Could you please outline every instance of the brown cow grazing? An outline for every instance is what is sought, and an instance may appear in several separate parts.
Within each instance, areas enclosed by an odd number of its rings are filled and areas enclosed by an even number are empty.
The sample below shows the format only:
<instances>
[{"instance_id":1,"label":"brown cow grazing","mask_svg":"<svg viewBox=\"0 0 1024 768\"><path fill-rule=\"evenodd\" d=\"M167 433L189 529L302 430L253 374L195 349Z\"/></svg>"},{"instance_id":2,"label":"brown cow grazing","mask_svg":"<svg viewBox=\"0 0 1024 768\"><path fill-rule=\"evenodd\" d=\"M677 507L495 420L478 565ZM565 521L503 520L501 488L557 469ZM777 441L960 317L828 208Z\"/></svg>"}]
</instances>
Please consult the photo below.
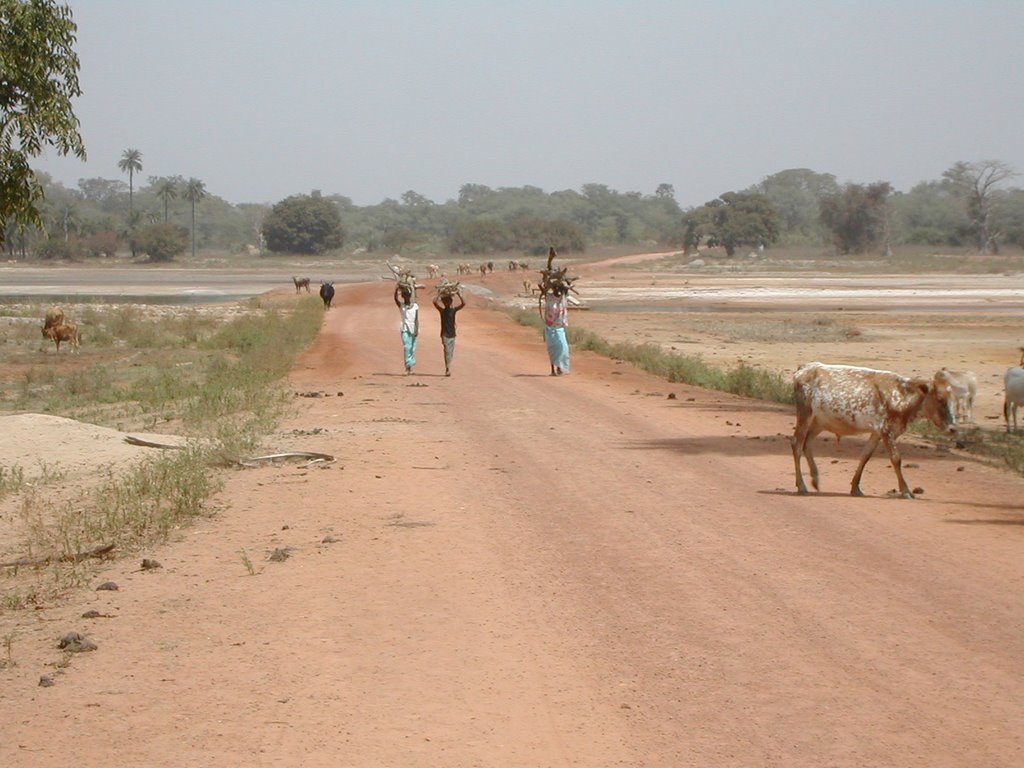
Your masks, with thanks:
<instances>
[{"instance_id":1,"label":"brown cow grazing","mask_svg":"<svg viewBox=\"0 0 1024 768\"><path fill-rule=\"evenodd\" d=\"M58 307L48 308L45 314L43 330L47 329L53 326L64 324L65 319L65 315L62 309Z\"/></svg>"},{"instance_id":2,"label":"brown cow grazing","mask_svg":"<svg viewBox=\"0 0 1024 768\"><path fill-rule=\"evenodd\" d=\"M55 342L57 352L59 353L60 346L62 342L68 342L74 352L79 349L79 341L78 326L75 324L59 324L44 330L44 335L48 338Z\"/></svg>"},{"instance_id":3,"label":"brown cow grazing","mask_svg":"<svg viewBox=\"0 0 1024 768\"><path fill-rule=\"evenodd\" d=\"M859 485L864 468L880 441L885 444L898 480L900 496L909 499L915 498L901 472L901 457L894 443L916 418L929 418L940 430L954 432L953 395L947 382L937 378L932 381L908 378L892 372L842 365L830 365L814 362L801 367L794 375L794 391L797 414L797 423L791 441L798 493L808 494L801 472L800 456L806 456L814 489L819 490L819 476L810 443L821 431L831 431L838 437L867 433L871 434L851 483L851 495L863 496Z\"/></svg>"}]
</instances>

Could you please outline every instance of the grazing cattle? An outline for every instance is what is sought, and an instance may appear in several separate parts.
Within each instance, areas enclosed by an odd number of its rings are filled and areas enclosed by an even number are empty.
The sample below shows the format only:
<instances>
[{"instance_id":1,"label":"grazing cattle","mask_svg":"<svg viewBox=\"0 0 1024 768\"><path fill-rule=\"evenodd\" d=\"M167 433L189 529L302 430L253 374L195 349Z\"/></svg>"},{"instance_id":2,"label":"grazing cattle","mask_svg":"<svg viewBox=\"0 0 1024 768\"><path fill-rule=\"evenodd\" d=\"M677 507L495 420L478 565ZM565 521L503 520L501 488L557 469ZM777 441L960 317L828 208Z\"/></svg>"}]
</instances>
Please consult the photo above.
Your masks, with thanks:
<instances>
[{"instance_id":1,"label":"grazing cattle","mask_svg":"<svg viewBox=\"0 0 1024 768\"><path fill-rule=\"evenodd\" d=\"M44 330L44 335L55 343L58 354L62 342L68 342L73 350L78 350L80 341L79 339L78 328L77 324L59 324Z\"/></svg>"},{"instance_id":2,"label":"grazing cattle","mask_svg":"<svg viewBox=\"0 0 1024 768\"><path fill-rule=\"evenodd\" d=\"M808 493L801 472L800 457L806 456L813 487L819 490L819 476L811 448L811 440L822 431L831 431L838 437L867 432L870 436L852 480L851 495L863 496L859 485L864 468L880 441L885 444L898 480L900 496L909 499L915 498L902 474L900 456L895 443L915 418L928 418L940 429L952 433L955 422L949 385L941 380L912 379L892 372L842 365L828 365L816 362L801 367L794 375L794 393L797 412L797 422L791 442L798 493Z\"/></svg>"},{"instance_id":3,"label":"grazing cattle","mask_svg":"<svg viewBox=\"0 0 1024 768\"><path fill-rule=\"evenodd\" d=\"M298 278L294 276L292 278L297 294L300 293L302 288L306 288L305 289L308 294L310 291L310 278L306 277L302 278Z\"/></svg>"},{"instance_id":4,"label":"grazing cattle","mask_svg":"<svg viewBox=\"0 0 1024 768\"><path fill-rule=\"evenodd\" d=\"M428 273L430 278L435 278L440 270L440 266L433 264L428 264L427 267Z\"/></svg>"},{"instance_id":5,"label":"grazing cattle","mask_svg":"<svg viewBox=\"0 0 1024 768\"><path fill-rule=\"evenodd\" d=\"M44 331L50 327L63 324L65 320L65 315L62 309L57 307L48 308L45 314L44 323L43 327Z\"/></svg>"},{"instance_id":6,"label":"grazing cattle","mask_svg":"<svg viewBox=\"0 0 1024 768\"><path fill-rule=\"evenodd\" d=\"M467 263L462 263L457 266L457 274L471 274L473 270L471 265Z\"/></svg>"},{"instance_id":7,"label":"grazing cattle","mask_svg":"<svg viewBox=\"0 0 1024 768\"><path fill-rule=\"evenodd\" d=\"M323 302L326 309L330 309L335 292L335 290L332 283L327 282L325 283L321 283L319 291L319 295Z\"/></svg>"},{"instance_id":8,"label":"grazing cattle","mask_svg":"<svg viewBox=\"0 0 1024 768\"><path fill-rule=\"evenodd\" d=\"M483 276L487 274L487 264L482 262L479 266L479 271L482 277Z\"/></svg>"},{"instance_id":9,"label":"grazing cattle","mask_svg":"<svg viewBox=\"0 0 1024 768\"><path fill-rule=\"evenodd\" d=\"M973 421L973 405L977 395L977 377L972 371L953 371L943 368L936 375L936 380L941 380L948 384L953 395L957 422L960 423Z\"/></svg>"},{"instance_id":10,"label":"grazing cattle","mask_svg":"<svg viewBox=\"0 0 1024 768\"><path fill-rule=\"evenodd\" d=\"M1011 416L1013 424L1013 432L1017 432L1017 408L1024 405L1024 367L1011 367L1004 373L1004 406L1003 410L1007 433L1011 433Z\"/></svg>"}]
</instances>

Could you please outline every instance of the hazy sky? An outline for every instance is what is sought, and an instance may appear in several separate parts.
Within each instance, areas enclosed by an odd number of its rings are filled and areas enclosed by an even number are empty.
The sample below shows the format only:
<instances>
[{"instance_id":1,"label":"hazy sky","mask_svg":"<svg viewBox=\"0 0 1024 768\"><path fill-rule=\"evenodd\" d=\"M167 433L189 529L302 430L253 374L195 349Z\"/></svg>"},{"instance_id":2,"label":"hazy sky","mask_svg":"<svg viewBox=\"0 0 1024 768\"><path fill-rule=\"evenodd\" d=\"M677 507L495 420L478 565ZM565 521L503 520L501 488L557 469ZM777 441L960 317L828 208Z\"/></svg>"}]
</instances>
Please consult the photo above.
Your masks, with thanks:
<instances>
[{"instance_id":1,"label":"hazy sky","mask_svg":"<svg viewBox=\"0 0 1024 768\"><path fill-rule=\"evenodd\" d=\"M202 179L208 191L233 203L270 202L316 189L368 206L413 190L438 203L457 197L461 184L476 183L496 188L535 185L548 193L598 182L618 191L652 194L660 183L673 184L679 204L688 208L791 167L834 174L840 182L888 181L904 192L920 181L937 179L956 161L996 159L1024 172L1024 3L1019 0L789 0L632 0L433 0L429 2L375 0L69 0L79 31L82 95L75 103L89 157L86 163L49 154L34 164L71 188L83 177L126 178L116 166L125 148L142 152L142 183L151 176L178 175Z\"/></svg>"}]
</instances>

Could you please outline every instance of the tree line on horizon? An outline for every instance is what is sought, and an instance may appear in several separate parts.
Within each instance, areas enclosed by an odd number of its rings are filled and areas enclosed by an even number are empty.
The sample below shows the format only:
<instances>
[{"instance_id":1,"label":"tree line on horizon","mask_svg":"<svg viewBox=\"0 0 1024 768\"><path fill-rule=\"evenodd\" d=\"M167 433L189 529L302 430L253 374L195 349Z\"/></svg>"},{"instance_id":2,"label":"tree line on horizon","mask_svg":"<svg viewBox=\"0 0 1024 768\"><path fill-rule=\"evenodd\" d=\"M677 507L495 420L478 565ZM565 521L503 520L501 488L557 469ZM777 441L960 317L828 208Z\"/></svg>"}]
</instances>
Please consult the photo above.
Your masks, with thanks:
<instances>
[{"instance_id":1,"label":"tree line on horizon","mask_svg":"<svg viewBox=\"0 0 1024 768\"><path fill-rule=\"evenodd\" d=\"M782 170L743 190L727 192L700 206L681 209L670 184L660 184L652 195L617 191L598 183L550 193L534 186L493 188L480 184L463 184L456 199L438 204L412 190L376 205L358 206L344 195L296 194L274 204L232 204L207 191L200 179L152 176L136 190L135 177L143 168L139 150L126 150L117 165L129 179L82 178L72 190L41 173L36 174L44 194L40 209L42 227L17 227L9 222L5 240L9 256L73 259L110 255L127 249L156 261L169 260L191 248L236 253L318 254L360 251L435 256L507 253L544 254L550 245L565 253L582 252L595 245L657 246L691 251L720 245L730 256L738 249L809 246L844 254L868 252L890 253L893 246L911 244L995 252L1003 245L1024 247L1024 190L1006 185L1017 173L1001 161L957 162L937 180L918 183L908 192L895 192L887 182L840 184L833 175L801 168Z\"/></svg>"}]
</instances>

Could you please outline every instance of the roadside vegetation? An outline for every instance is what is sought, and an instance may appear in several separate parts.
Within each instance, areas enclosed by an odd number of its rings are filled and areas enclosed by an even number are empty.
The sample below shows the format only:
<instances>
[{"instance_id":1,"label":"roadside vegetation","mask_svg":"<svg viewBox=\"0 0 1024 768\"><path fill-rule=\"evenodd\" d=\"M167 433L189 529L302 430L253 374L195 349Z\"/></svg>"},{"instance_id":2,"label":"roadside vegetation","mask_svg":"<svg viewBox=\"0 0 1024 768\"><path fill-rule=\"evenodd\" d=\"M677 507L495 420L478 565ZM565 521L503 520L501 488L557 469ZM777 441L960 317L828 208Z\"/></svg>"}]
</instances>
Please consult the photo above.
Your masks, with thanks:
<instances>
[{"instance_id":1,"label":"roadside vegetation","mask_svg":"<svg viewBox=\"0 0 1024 768\"><path fill-rule=\"evenodd\" d=\"M92 566L78 555L111 543L119 556L164 540L172 531L205 512L203 504L220 486L220 467L252 453L285 413L291 399L282 382L296 355L308 346L319 327L323 312L317 297L305 297L284 305L268 306L250 300L236 316L226 320L198 310L176 310L174 314L152 315L139 306L78 306L88 344L78 356L62 355L59 371L53 349L40 351L38 319L45 308L31 305L0 306L0 319L10 323L11 333L0 357L8 374L0 382L0 412L46 413L126 431L159 431L189 438L183 449L161 451L152 458L120 472L109 471L73 499L53 491L63 479L57 459L29 482L25 466L0 466L0 502L17 517L24 539L17 544L20 564L3 569L17 584L5 590L0 608L19 608L38 602L51 593L82 582Z\"/></svg>"},{"instance_id":2,"label":"roadside vegetation","mask_svg":"<svg viewBox=\"0 0 1024 768\"><path fill-rule=\"evenodd\" d=\"M770 371L741 363L725 371L706 362L699 356L681 354L663 350L660 346L651 343L609 342L591 331L569 326L568 337L573 349L591 351L614 360L621 360L673 383L682 383L700 387L778 403L793 403L793 391L791 383L778 372ZM542 323L536 311L521 310L509 310L513 318L520 324L542 330Z\"/></svg>"}]
</instances>

